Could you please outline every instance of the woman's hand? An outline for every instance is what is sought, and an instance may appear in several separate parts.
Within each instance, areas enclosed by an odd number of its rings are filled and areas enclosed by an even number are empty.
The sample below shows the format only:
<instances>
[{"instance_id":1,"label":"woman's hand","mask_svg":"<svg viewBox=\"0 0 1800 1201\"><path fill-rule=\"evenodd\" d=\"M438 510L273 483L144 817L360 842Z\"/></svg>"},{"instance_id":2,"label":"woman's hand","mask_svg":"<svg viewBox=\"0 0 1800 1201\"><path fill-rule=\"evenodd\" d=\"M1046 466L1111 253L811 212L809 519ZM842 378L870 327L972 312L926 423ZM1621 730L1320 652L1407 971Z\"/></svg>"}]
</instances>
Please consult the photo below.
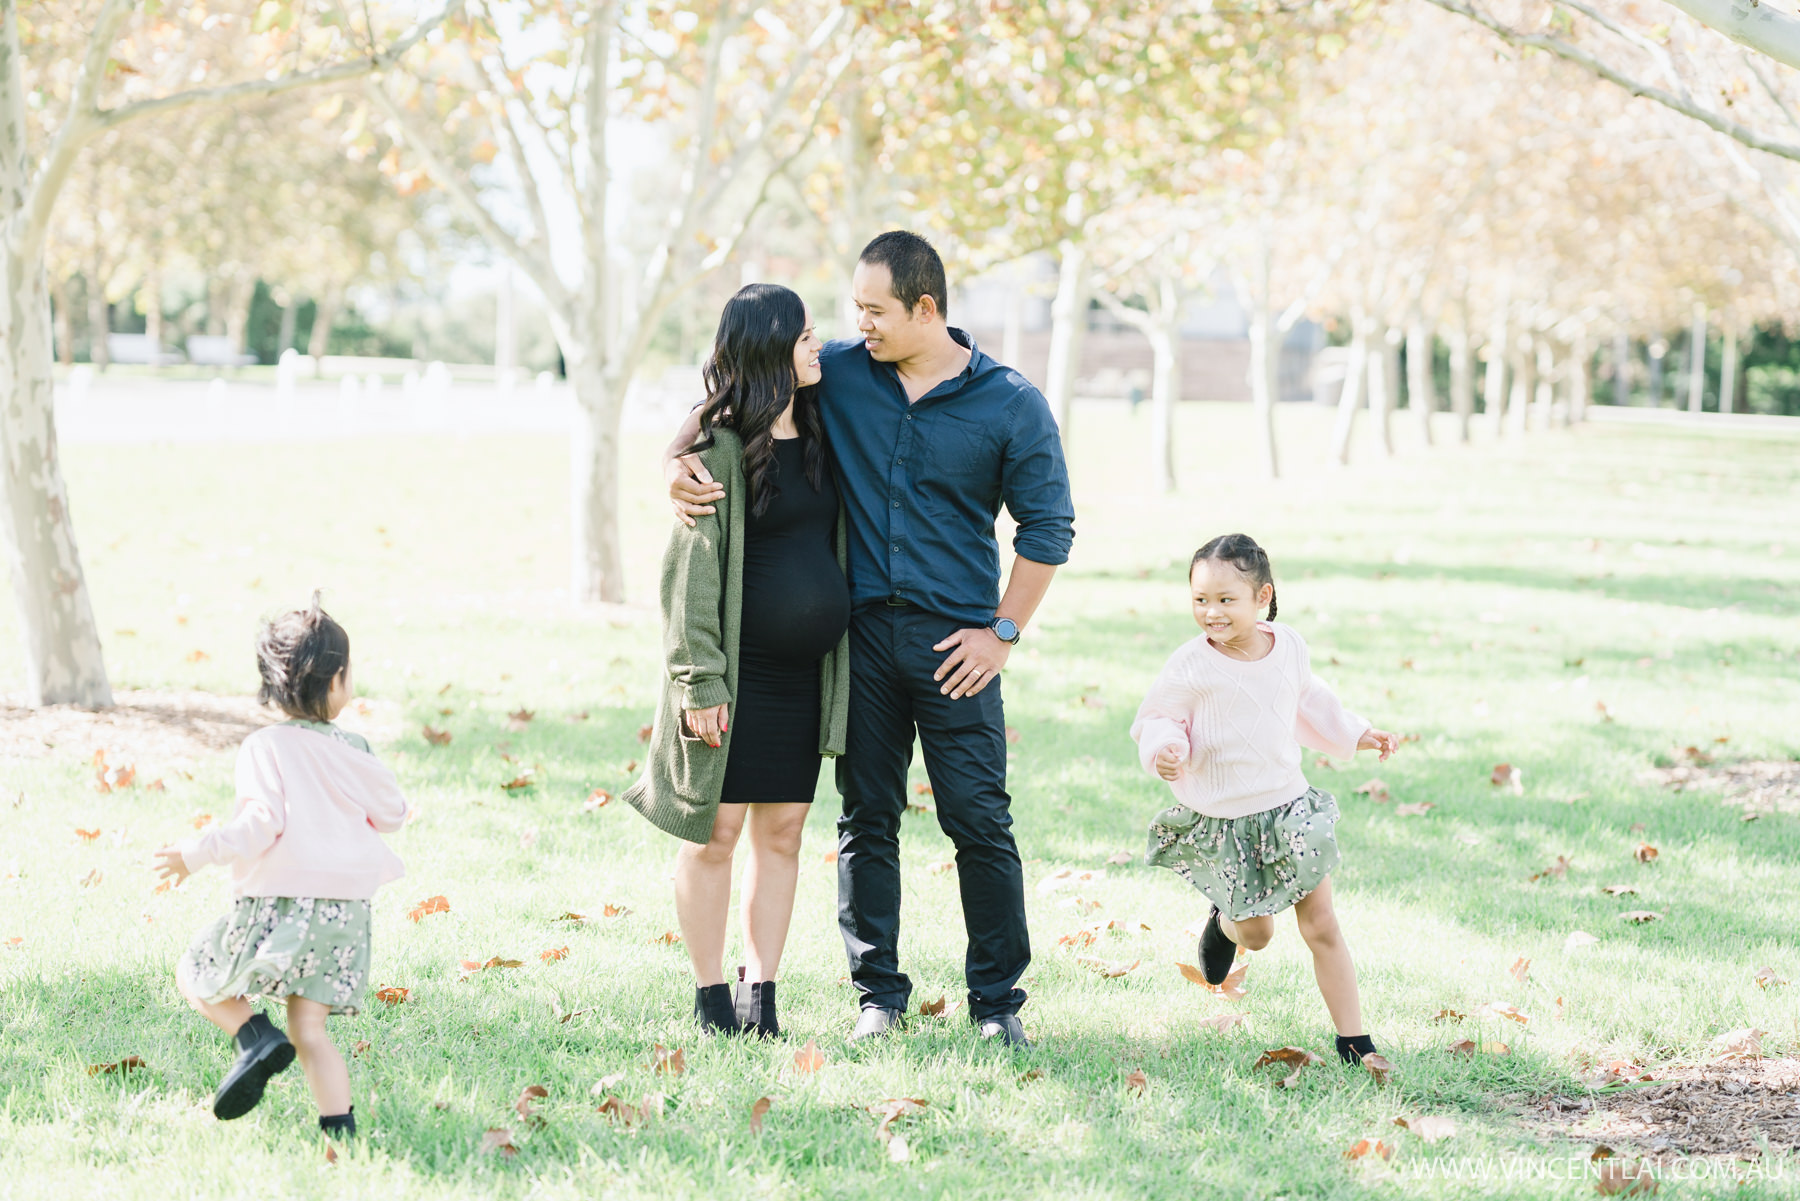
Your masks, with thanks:
<instances>
[{"instance_id":1,"label":"woman's hand","mask_svg":"<svg viewBox=\"0 0 1800 1201\"><path fill-rule=\"evenodd\" d=\"M173 845L165 845L153 853L156 872L160 878L170 880L178 887L190 874L178 848Z\"/></svg>"},{"instance_id":2,"label":"woman's hand","mask_svg":"<svg viewBox=\"0 0 1800 1201\"><path fill-rule=\"evenodd\" d=\"M722 704L710 708L694 710L685 710L686 721L693 734L712 748L721 746L722 734L728 731L727 704Z\"/></svg>"},{"instance_id":3,"label":"woman's hand","mask_svg":"<svg viewBox=\"0 0 1800 1201\"><path fill-rule=\"evenodd\" d=\"M1186 757L1186 749L1176 744L1171 744L1159 750L1155 757L1154 764L1157 774L1166 781L1174 782L1180 774Z\"/></svg>"},{"instance_id":4,"label":"woman's hand","mask_svg":"<svg viewBox=\"0 0 1800 1201\"><path fill-rule=\"evenodd\" d=\"M1357 745L1357 750L1370 749L1379 750L1379 760L1384 761L1399 748L1399 737L1394 733L1371 728L1362 735Z\"/></svg>"}]
</instances>

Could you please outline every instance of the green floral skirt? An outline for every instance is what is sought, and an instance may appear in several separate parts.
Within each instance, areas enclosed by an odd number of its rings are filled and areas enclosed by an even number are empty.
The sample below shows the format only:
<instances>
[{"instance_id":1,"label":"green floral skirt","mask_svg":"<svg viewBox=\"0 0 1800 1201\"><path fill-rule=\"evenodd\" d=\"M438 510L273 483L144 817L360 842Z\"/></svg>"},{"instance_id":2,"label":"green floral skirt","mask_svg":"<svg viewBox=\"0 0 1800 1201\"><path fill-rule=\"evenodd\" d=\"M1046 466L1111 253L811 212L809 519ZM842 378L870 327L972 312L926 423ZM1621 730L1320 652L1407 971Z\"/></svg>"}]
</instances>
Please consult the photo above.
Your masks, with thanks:
<instances>
[{"instance_id":1,"label":"green floral skirt","mask_svg":"<svg viewBox=\"0 0 1800 1201\"><path fill-rule=\"evenodd\" d=\"M1179 804L1160 811L1150 825L1146 863L1169 868L1207 896L1227 918L1234 920L1278 914L1313 892L1341 860L1334 835L1339 809L1331 794L1310 787L1304 795L1280 807L1235 819L1207 817Z\"/></svg>"},{"instance_id":2,"label":"green floral skirt","mask_svg":"<svg viewBox=\"0 0 1800 1201\"><path fill-rule=\"evenodd\" d=\"M216 1003L238 996L280 999L295 995L330 1006L332 1014L355 1014L368 977L371 954L371 903L365 899L245 897L237 899L229 912L201 931L178 965L180 976L201 999Z\"/></svg>"}]
</instances>

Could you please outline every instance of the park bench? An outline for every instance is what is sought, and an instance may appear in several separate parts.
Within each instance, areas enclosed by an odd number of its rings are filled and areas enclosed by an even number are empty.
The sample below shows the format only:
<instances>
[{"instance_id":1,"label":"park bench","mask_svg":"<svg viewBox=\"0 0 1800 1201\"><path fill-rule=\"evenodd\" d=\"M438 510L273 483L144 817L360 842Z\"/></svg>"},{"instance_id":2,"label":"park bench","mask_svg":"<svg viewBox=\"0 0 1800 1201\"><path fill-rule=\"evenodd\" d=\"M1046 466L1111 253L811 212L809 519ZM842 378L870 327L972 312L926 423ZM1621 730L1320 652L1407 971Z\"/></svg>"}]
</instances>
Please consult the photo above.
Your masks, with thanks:
<instances>
[{"instance_id":1,"label":"park bench","mask_svg":"<svg viewBox=\"0 0 1800 1201\"><path fill-rule=\"evenodd\" d=\"M186 341L188 360L197 365L235 367L253 365L259 361L256 355L239 352L229 337L210 335L191 335Z\"/></svg>"},{"instance_id":2,"label":"park bench","mask_svg":"<svg viewBox=\"0 0 1800 1201\"><path fill-rule=\"evenodd\" d=\"M177 364L183 361L181 354L163 347L147 334L119 333L110 333L106 336L109 362L125 365L146 365L159 366Z\"/></svg>"}]
</instances>

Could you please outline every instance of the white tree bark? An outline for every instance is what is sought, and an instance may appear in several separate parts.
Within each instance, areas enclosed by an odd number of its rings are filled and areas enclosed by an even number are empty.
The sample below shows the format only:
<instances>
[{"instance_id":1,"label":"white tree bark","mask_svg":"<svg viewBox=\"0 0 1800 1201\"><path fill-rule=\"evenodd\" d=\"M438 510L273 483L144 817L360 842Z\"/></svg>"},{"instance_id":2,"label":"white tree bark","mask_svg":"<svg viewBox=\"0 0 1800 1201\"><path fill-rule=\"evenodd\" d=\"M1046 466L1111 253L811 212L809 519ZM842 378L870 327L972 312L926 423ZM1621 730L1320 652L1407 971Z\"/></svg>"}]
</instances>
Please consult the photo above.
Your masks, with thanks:
<instances>
[{"instance_id":1,"label":"white tree bark","mask_svg":"<svg viewBox=\"0 0 1800 1201\"><path fill-rule=\"evenodd\" d=\"M1369 405L1371 416L1371 438L1378 453L1385 457L1392 457L1394 450L1391 423L1392 412L1396 405L1399 380L1399 346L1402 335L1398 329L1388 329L1372 348L1368 358L1368 373Z\"/></svg>"},{"instance_id":2,"label":"white tree bark","mask_svg":"<svg viewBox=\"0 0 1800 1201\"><path fill-rule=\"evenodd\" d=\"M1703 302L1695 302L1693 310L1688 359L1689 374L1687 407L1689 412L1697 413L1702 411L1706 373L1705 369L1707 330L1707 309Z\"/></svg>"},{"instance_id":3,"label":"white tree bark","mask_svg":"<svg viewBox=\"0 0 1800 1201\"><path fill-rule=\"evenodd\" d=\"M1536 385L1535 390L1535 425L1540 430L1549 430L1555 425L1554 402L1555 367L1554 347L1548 336L1536 340L1535 356Z\"/></svg>"},{"instance_id":4,"label":"white tree bark","mask_svg":"<svg viewBox=\"0 0 1800 1201\"><path fill-rule=\"evenodd\" d=\"M1572 341L1569 359L1568 419L1571 424L1580 424L1586 420L1586 411L1590 402L1592 353L1585 328L1578 328Z\"/></svg>"},{"instance_id":5,"label":"white tree bark","mask_svg":"<svg viewBox=\"0 0 1800 1201\"><path fill-rule=\"evenodd\" d=\"M1535 376L1531 336L1522 334L1510 348L1512 384L1507 403L1508 433L1523 436L1529 429L1530 406L1535 388Z\"/></svg>"},{"instance_id":6,"label":"white tree bark","mask_svg":"<svg viewBox=\"0 0 1800 1201\"><path fill-rule=\"evenodd\" d=\"M1474 396L1473 368L1466 301L1457 306L1453 322L1448 332L1450 369L1451 409L1456 422L1458 440L1465 444L1470 441Z\"/></svg>"},{"instance_id":7,"label":"white tree bark","mask_svg":"<svg viewBox=\"0 0 1800 1201\"><path fill-rule=\"evenodd\" d=\"M1424 445L1433 445L1431 418L1437 406L1433 373L1433 357L1434 351L1432 331L1422 312L1415 309L1411 315L1406 332L1406 345L1408 406L1412 413Z\"/></svg>"},{"instance_id":8,"label":"white tree bark","mask_svg":"<svg viewBox=\"0 0 1800 1201\"><path fill-rule=\"evenodd\" d=\"M1614 334L1613 345L1613 405L1621 407L1630 405L1630 338L1628 329L1622 320Z\"/></svg>"},{"instance_id":9,"label":"white tree bark","mask_svg":"<svg viewBox=\"0 0 1800 1201\"><path fill-rule=\"evenodd\" d=\"M1373 334L1373 323L1360 310L1352 313L1352 333L1346 364L1346 370L1335 419L1331 445L1331 459L1339 465L1347 465L1349 461L1351 436L1357 411L1362 402L1362 393L1371 361L1370 344Z\"/></svg>"},{"instance_id":10,"label":"white tree bark","mask_svg":"<svg viewBox=\"0 0 1800 1201\"><path fill-rule=\"evenodd\" d=\"M1181 311L1185 295L1175 272L1162 272L1153 282L1148 311L1129 307L1103 286L1093 293L1113 313L1146 337L1152 348L1153 362L1151 400L1150 476L1158 493L1169 493L1176 489L1174 442L1174 417L1181 397L1180 346Z\"/></svg>"},{"instance_id":11,"label":"white tree bark","mask_svg":"<svg viewBox=\"0 0 1800 1201\"><path fill-rule=\"evenodd\" d=\"M1250 310L1250 357L1249 376L1253 406L1253 423L1256 428L1264 474L1272 480L1280 476L1274 424L1276 404L1278 399L1280 350L1282 338L1277 314L1271 311L1268 292L1267 252L1263 256L1262 285Z\"/></svg>"},{"instance_id":12,"label":"white tree bark","mask_svg":"<svg viewBox=\"0 0 1800 1201\"><path fill-rule=\"evenodd\" d=\"M1722 324L1722 357L1719 393L1719 412L1727 414L1734 412L1735 406L1737 378L1739 369L1739 351L1736 318L1727 316Z\"/></svg>"},{"instance_id":13,"label":"white tree bark","mask_svg":"<svg viewBox=\"0 0 1800 1201\"><path fill-rule=\"evenodd\" d=\"M615 600L624 596L623 561L619 539L618 502L619 431L623 397L590 356L571 357L565 344L565 361L576 396L576 416L570 444L572 546L574 551L571 585L574 596L590 600Z\"/></svg>"},{"instance_id":14,"label":"white tree bark","mask_svg":"<svg viewBox=\"0 0 1800 1201\"><path fill-rule=\"evenodd\" d=\"M1069 448L1070 415L1075 381L1079 368L1091 297L1088 249L1080 240L1071 239L1061 242L1058 288L1051 306L1051 333L1044 394L1060 430L1066 454Z\"/></svg>"},{"instance_id":15,"label":"white tree bark","mask_svg":"<svg viewBox=\"0 0 1800 1201\"><path fill-rule=\"evenodd\" d=\"M1504 418L1507 394L1507 369L1511 358L1508 346L1508 322L1504 304L1496 311L1486 347L1487 361L1484 382L1484 414L1493 436L1499 438L1504 432Z\"/></svg>"},{"instance_id":16,"label":"white tree bark","mask_svg":"<svg viewBox=\"0 0 1800 1201\"><path fill-rule=\"evenodd\" d=\"M308 338L307 352L313 359L317 371L319 362L328 352L330 333L339 309L341 293L334 289L315 298L315 314Z\"/></svg>"},{"instance_id":17,"label":"white tree bark","mask_svg":"<svg viewBox=\"0 0 1800 1201\"><path fill-rule=\"evenodd\" d=\"M1741 3L1736 0L1667 0L1670 4L1706 26L1747 47L1765 54L1791 68L1800 69L1800 21L1791 14L1760 3Z\"/></svg>"}]
</instances>

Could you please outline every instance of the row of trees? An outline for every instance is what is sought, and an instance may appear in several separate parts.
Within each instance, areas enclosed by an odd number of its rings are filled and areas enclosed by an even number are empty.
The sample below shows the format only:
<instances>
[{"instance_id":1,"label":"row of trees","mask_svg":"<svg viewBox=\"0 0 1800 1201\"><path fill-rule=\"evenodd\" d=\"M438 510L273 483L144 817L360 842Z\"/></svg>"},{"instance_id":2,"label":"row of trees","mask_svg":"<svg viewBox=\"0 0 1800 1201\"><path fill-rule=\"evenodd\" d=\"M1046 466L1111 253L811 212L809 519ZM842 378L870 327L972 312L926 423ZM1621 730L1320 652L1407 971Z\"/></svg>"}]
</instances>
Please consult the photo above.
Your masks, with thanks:
<instances>
[{"instance_id":1,"label":"row of trees","mask_svg":"<svg viewBox=\"0 0 1800 1201\"><path fill-rule=\"evenodd\" d=\"M1447 404L1466 437L1481 395L1488 421L1509 432L1584 405L1595 350L1632 331L1670 329L1706 311L1734 332L1783 317L1794 299L1800 218L1785 172L1790 154L1757 123L1786 118L1787 68L1770 59L1732 60L1696 0L1662 11L1665 27L1565 0L1548 12L1476 10L1462 0L1137 3L819 0L690 8L675 0L449 0L429 5L223 0L206 8L49 0L26 11L0 0L0 431L6 458L6 531L34 701L106 702L105 676L56 459L50 404L51 295L77 273L101 299L149 290L174 263L205 275L222 332L231 333L257 277L330 308L348 285L415 268L447 238L476 236L535 285L574 387L572 590L580 600L623 600L616 486L622 401L662 322L745 248L804 235L845 283L855 247L875 229L898 223L933 230L964 274L1038 253L1059 263L1046 391L1065 427L1089 308L1098 303L1144 334L1155 352L1153 477L1171 483L1182 310L1222 272L1251 310L1252 386L1266 471L1281 469L1273 415L1281 337L1305 314L1334 316L1350 334L1334 455L1346 459L1362 411L1381 452L1402 393L1417 420ZM1437 345L1449 348L1448 396L1440 400L1429 368ZM621 161L647 144L661 148L651 162ZM1630 73L1662 71L1660 90Z\"/></svg>"}]
</instances>

